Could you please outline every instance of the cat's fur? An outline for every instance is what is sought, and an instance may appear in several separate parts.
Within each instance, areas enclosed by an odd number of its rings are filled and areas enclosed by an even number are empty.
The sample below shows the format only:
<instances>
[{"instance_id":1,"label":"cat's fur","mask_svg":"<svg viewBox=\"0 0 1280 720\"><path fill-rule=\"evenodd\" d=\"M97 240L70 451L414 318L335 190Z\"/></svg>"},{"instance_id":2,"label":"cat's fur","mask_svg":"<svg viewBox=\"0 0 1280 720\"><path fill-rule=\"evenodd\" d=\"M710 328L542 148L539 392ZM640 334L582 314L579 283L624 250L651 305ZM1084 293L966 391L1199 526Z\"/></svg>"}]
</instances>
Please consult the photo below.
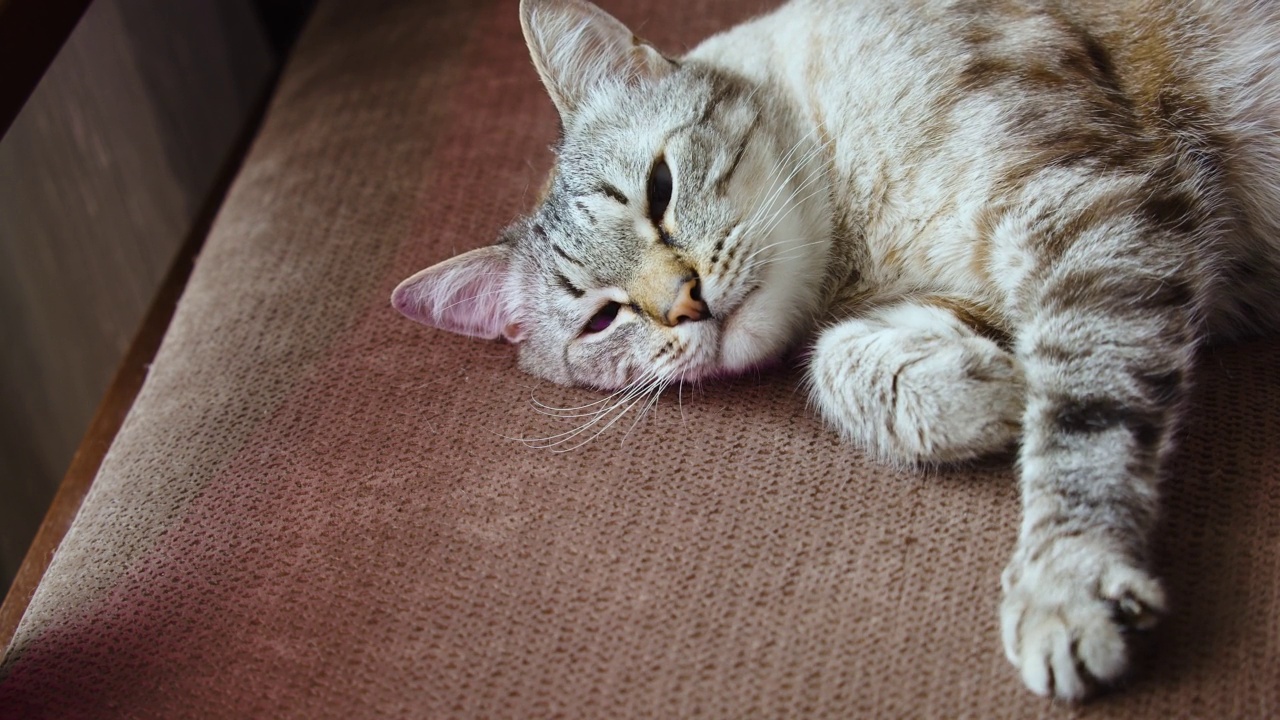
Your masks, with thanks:
<instances>
[{"instance_id":1,"label":"cat's fur","mask_svg":"<svg viewBox=\"0 0 1280 720\"><path fill-rule=\"evenodd\" d=\"M1075 700L1122 675L1130 661L1130 630L1152 626L1167 604L1148 557L1161 477L1186 394L1196 346L1206 338L1274 330L1280 281L1280 4L1242 0L799 0L705 41L685 57L669 60L586 0L523 0L520 13L533 60L563 119L557 164L543 202L498 242L423 271L396 288L393 303L412 318L453 331L517 342L522 368L554 382L614 389L636 383L734 373L774 360L799 343L808 344L811 398L829 424L857 445L893 463L927 464L968 459L1019 443L1024 516L1016 552L1005 573L1001 621L1005 651L1032 691ZM669 201L664 203L659 158L674 178Z\"/></svg>"}]
</instances>

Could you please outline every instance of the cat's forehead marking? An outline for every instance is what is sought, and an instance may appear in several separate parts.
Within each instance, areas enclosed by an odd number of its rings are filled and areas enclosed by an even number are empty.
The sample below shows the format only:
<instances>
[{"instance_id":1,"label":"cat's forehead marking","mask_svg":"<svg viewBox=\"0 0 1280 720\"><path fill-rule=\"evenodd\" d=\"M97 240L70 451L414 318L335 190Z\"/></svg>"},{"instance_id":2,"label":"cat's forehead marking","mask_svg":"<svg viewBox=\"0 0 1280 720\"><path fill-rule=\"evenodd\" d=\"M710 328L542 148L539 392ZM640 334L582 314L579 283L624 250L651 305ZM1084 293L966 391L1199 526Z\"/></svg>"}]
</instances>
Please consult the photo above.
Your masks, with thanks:
<instances>
[{"instance_id":1,"label":"cat's forehead marking","mask_svg":"<svg viewBox=\"0 0 1280 720\"><path fill-rule=\"evenodd\" d=\"M585 296L585 291L576 285L564 274L557 271L552 276L557 285L575 298L581 298Z\"/></svg>"},{"instance_id":2,"label":"cat's forehead marking","mask_svg":"<svg viewBox=\"0 0 1280 720\"><path fill-rule=\"evenodd\" d=\"M599 286L616 284L625 273L629 256L627 239L618 222L607 213L610 206L622 209L615 202L596 194L585 197L576 193L567 180L556 184L531 222L524 253L530 260L529 268L537 284L575 299L582 297L589 289Z\"/></svg>"},{"instance_id":3,"label":"cat's forehead marking","mask_svg":"<svg viewBox=\"0 0 1280 720\"><path fill-rule=\"evenodd\" d=\"M564 260L578 267L585 267L585 262L572 256L556 242L552 241L550 244L553 251Z\"/></svg>"},{"instance_id":4,"label":"cat's forehead marking","mask_svg":"<svg viewBox=\"0 0 1280 720\"><path fill-rule=\"evenodd\" d=\"M595 215L588 206L586 202L580 197L574 201L574 206L590 224L594 225L598 222Z\"/></svg>"},{"instance_id":5,"label":"cat's forehead marking","mask_svg":"<svg viewBox=\"0 0 1280 720\"><path fill-rule=\"evenodd\" d=\"M728 185L742 160L748 145L759 125L760 118L758 113L745 132L728 165L714 182L714 187L716 194L723 197L727 193Z\"/></svg>"},{"instance_id":6,"label":"cat's forehead marking","mask_svg":"<svg viewBox=\"0 0 1280 720\"><path fill-rule=\"evenodd\" d=\"M596 193L606 196L624 206L628 205L629 201L626 195L617 187L606 181L602 181L596 185Z\"/></svg>"}]
</instances>

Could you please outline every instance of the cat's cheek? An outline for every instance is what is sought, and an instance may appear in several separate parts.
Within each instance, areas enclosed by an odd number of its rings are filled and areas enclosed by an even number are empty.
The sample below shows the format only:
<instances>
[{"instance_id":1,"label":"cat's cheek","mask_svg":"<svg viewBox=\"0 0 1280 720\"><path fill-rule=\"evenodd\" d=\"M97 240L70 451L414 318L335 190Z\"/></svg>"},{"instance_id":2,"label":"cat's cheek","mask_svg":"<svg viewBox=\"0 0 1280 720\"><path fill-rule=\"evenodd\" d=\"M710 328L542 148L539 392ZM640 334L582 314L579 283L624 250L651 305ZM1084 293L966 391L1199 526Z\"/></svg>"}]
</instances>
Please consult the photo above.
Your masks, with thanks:
<instances>
[{"instance_id":1,"label":"cat's cheek","mask_svg":"<svg viewBox=\"0 0 1280 720\"><path fill-rule=\"evenodd\" d=\"M745 332L739 332L731 335L727 335L722 346L720 365L719 371L723 374L730 375L738 375L766 362L769 358L767 354L759 352L756 346L758 339L751 336Z\"/></svg>"},{"instance_id":2,"label":"cat's cheek","mask_svg":"<svg viewBox=\"0 0 1280 720\"><path fill-rule=\"evenodd\" d=\"M777 359L786 349L788 333L778 325L778 319L763 310L756 310L749 303L728 319L723 327L720 348L720 371L726 374L737 374L769 364Z\"/></svg>"}]
</instances>

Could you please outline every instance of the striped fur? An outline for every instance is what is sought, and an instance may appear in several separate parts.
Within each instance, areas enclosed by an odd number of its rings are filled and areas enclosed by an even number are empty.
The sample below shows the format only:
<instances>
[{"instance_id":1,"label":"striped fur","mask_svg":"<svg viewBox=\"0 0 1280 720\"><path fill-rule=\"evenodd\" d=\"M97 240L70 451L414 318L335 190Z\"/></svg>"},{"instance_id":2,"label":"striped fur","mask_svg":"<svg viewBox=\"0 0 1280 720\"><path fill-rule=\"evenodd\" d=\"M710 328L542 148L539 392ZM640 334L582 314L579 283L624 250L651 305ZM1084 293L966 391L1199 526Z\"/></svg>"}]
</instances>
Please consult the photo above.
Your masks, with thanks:
<instances>
[{"instance_id":1,"label":"striped fur","mask_svg":"<svg viewBox=\"0 0 1280 720\"><path fill-rule=\"evenodd\" d=\"M537 67L563 118L557 167L540 207L472 263L501 301L486 303L486 328L518 328L522 368L553 381L617 390L741 372L809 342L809 386L815 407L836 431L888 462L917 465L963 460L1018 445L1024 517L1015 554L1005 573L1001 627L1006 654L1035 692L1074 700L1120 678L1130 664L1131 630L1151 627L1167 605L1148 555L1161 484L1201 342L1276 330L1280 287L1280 9L1263 0L1062 0L798 0L704 42L683 58L668 60L585 0L524 0L521 17ZM709 319L672 325L661 321L676 288L696 287ZM669 166L675 185L664 214L653 216L653 172L660 161ZM400 299L451 295L432 291L429 271L396 290ZM605 330L583 331L602 308L618 310ZM445 327L467 324L424 313L423 322ZM454 288L466 257L448 266Z\"/></svg>"}]
</instances>

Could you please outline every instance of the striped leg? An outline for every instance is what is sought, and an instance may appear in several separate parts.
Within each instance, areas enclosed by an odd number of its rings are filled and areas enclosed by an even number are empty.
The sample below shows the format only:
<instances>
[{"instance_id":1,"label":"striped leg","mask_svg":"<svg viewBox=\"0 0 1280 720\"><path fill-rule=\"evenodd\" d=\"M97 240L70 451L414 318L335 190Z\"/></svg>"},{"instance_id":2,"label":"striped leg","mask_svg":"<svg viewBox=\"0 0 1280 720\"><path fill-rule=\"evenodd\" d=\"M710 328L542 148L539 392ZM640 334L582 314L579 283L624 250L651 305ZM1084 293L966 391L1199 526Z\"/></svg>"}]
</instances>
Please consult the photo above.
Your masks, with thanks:
<instances>
[{"instance_id":1,"label":"striped leg","mask_svg":"<svg viewBox=\"0 0 1280 720\"><path fill-rule=\"evenodd\" d=\"M1177 270L1156 271L1169 256L1108 261L1091 252L1059 264L1040 285L1034 312L1018 338L1017 350L1026 374L1028 393L1020 461L1024 516L1017 548L1003 576L1005 598L1000 616L1005 650L1032 691L1067 699L1081 699L1095 687L1118 679L1130 663L1130 631L1152 627L1166 606L1160 583L1149 573L1148 542L1156 520L1161 464L1169 450L1193 355L1192 286L1178 279ZM1161 249L1154 243L1143 243L1153 254Z\"/></svg>"}]
</instances>

